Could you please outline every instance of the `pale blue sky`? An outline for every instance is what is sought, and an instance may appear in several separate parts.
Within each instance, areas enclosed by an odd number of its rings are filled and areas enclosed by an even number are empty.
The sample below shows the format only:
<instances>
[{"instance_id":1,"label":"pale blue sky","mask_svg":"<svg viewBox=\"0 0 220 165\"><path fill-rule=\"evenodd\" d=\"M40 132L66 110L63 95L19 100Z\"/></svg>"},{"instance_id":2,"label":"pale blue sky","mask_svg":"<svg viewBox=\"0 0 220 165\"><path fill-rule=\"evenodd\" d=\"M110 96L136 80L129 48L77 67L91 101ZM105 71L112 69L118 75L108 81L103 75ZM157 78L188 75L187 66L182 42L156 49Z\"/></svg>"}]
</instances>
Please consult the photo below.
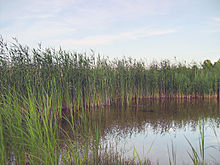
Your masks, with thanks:
<instances>
[{"instance_id":1,"label":"pale blue sky","mask_svg":"<svg viewBox=\"0 0 220 165\"><path fill-rule=\"evenodd\" d=\"M40 41L46 47L48 46L58 48L61 46L66 49L81 52L88 52L91 48L97 53L113 58L126 56L139 59L142 58L151 61L154 59L158 60L167 59L174 60L174 56L180 61L186 60L189 64L192 60L198 62L208 59L215 61L220 58L220 0L104 0L9 0L0 0L0 33L6 41L10 41L12 37L16 37L20 42L35 48Z\"/></svg>"}]
</instances>

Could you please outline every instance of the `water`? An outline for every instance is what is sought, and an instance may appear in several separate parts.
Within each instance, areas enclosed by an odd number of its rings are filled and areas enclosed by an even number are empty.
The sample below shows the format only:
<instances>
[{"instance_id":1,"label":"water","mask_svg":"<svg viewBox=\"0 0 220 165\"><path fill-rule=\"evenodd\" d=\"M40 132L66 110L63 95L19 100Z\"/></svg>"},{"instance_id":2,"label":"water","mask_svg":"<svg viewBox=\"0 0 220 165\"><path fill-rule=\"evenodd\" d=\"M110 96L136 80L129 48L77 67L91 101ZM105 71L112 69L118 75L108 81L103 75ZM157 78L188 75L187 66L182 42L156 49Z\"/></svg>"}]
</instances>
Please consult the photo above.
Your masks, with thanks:
<instances>
[{"instance_id":1,"label":"water","mask_svg":"<svg viewBox=\"0 0 220 165\"><path fill-rule=\"evenodd\" d=\"M136 105L132 104L127 107L115 106L108 107L87 115L97 120L101 119L102 122L101 127L101 145L108 146L108 149L122 154L126 158L133 159L134 150L137 152L141 160L148 159L154 164L160 163L158 164L169 165L168 147L171 153L172 142L176 150L177 160L177 164L193 164L187 152L192 153L190 146L186 139L187 138L197 150L199 154L199 139L200 135L199 128L199 120L204 121L205 129L205 159L208 164L220 164L220 130L219 126L220 120L220 108L218 103L214 100L171 101L149 100L145 100ZM214 145L217 149L210 147ZM150 151L149 150L152 144L152 147ZM172 156L170 156L171 160Z\"/></svg>"}]
</instances>

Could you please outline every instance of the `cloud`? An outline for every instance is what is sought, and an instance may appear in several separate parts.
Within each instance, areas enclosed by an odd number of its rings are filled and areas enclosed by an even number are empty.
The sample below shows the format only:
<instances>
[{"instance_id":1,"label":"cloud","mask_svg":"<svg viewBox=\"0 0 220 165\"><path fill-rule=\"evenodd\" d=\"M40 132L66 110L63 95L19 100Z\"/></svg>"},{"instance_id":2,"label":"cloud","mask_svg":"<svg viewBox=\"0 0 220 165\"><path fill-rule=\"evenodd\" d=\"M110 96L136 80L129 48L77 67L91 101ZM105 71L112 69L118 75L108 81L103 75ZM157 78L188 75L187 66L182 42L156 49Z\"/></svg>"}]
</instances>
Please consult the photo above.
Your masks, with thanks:
<instances>
[{"instance_id":1,"label":"cloud","mask_svg":"<svg viewBox=\"0 0 220 165\"><path fill-rule=\"evenodd\" d=\"M87 0L82 1L80 0L38 0L34 1L26 0L16 1L8 0L7 3L8 5L1 11L2 15L1 19L2 23L6 22L10 22L11 26L17 26L17 22L26 22L29 27L33 22L37 22L42 19L50 21L60 21L69 22L75 29L86 30L90 29L94 30L101 29L109 29L109 27L117 27L118 23L125 22L133 22L142 17L156 15L161 15L165 14L174 8L173 6L172 0L159 0L155 1L147 0L109 0L111 1L93 0L95 1ZM142 20L143 22L146 20Z\"/></svg>"},{"instance_id":2,"label":"cloud","mask_svg":"<svg viewBox=\"0 0 220 165\"><path fill-rule=\"evenodd\" d=\"M216 22L220 22L220 17L213 17L212 20Z\"/></svg>"},{"instance_id":3,"label":"cloud","mask_svg":"<svg viewBox=\"0 0 220 165\"><path fill-rule=\"evenodd\" d=\"M43 18L54 19L68 18L70 21L75 22L75 25L80 27L89 27L89 25L98 26L108 26L113 22L131 20L144 16L148 15L162 15L170 11L173 7L173 3L171 3L171 0L160 0L155 2L150 0L136 0L135 2L132 0L115 0L107 1L97 0L93 1L87 0L82 1L78 0L35 0L37 1L24 0L20 2L16 2L17 6L12 7L12 0L7 0L11 3L8 8L8 12L5 8L4 16L1 18L4 19L9 18L13 20L22 19L22 21L29 19Z\"/></svg>"},{"instance_id":4,"label":"cloud","mask_svg":"<svg viewBox=\"0 0 220 165\"><path fill-rule=\"evenodd\" d=\"M77 1L75 0L42 0L32 1L26 0L25 6L24 7L24 11L25 11L29 13L37 14L48 13L53 14L57 13L61 11L67 7L75 3Z\"/></svg>"},{"instance_id":5,"label":"cloud","mask_svg":"<svg viewBox=\"0 0 220 165\"><path fill-rule=\"evenodd\" d=\"M218 30L210 30L202 31L202 32L215 33L220 33L220 29L216 29Z\"/></svg>"},{"instance_id":6,"label":"cloud","mask_svg":"<svg viewBox=\"0 0 220 165\"><path fill-rule=\"evenodd\" d=\"M61 38L75 33L76 29L68 24L64 22L48 21L42 21L28 25L27 27L25 23L21 23L17 24L16 28L10 27L0 28L1 34L2 35L7 37L8 38L16 37L17 38L23 42L27 43L36 41L38 42L51 40L55 38Z\"/></svg>"},{"instance_id":7,"label":"cloud","mask_svg":"<svg viewBox=\"0 0 220 165\"><path fill-rule=\"evenodd\" d=\"M102 25L107 26L112 25L112 23L116 23L123 21L127 21L131 22L133 20L139 19L142 17L156 15L164 15L168 13L173 7L174 6L171 2L171 0L160 0L156 2L157 1L145 0L135 0L137 1L129 0L122 0L100 1L102 0L91 1L86 0L84 1L78 1L71 7L73 7L68 19L76 22L77 24L78 22L81 27L85 27L104 26Z\"/></svg>"},{"instance_id":8,"label":"cloud","mask_svg":"<svg viewBox=\"0 0 220 165\"><path fill-rule=\"evenodd\" d=\"M88 46L102 45L109 44L116 41L131 40L136 40L141 38L145 38L151 36L165 35L166 34L175 33L178 31L175 29L138 29L133 31L127 32L121 32L116 34L106 35L100 35L90 36L79 39L69 39L60 41L62 44L67 45Z\"/></svg>"},{"instance_id":9,"label":"cloud","mask_svg":"<svg viewBox=\"0 0 220 165\"><path fill-rule=\"evenodd\" d=\"M9 36L16 37L20 40L28 43L33 42L41 42L41 41L54 43L56 41L61 44L89 46L108 44L116 41L133 40L155 35L162 35L176 32L176 29L155 29L143 28L126 32L130 25L135 28L142 26L149 27L150 24L144 19L138 22L146 22L145 25L135 25L134 21L143 17L141 16L161 15L171 10L173 6L172 0L157 0L156 2L149 0L136 0L135 2L132 0L115 0L107 1L97 0L93 1L87 0L82 1L80 0L41 0L35 1L23 0L19 2L12 3L12 0L8 0L6 8L5 7L2 17L2 22L1 33ZM118 28L118 24L125 22L126 26ZM104 35L93 35L99 32ZM125 32L119 32L123 29Z\"/></svg>"},{"instance_id":10,"label":"cloud","mask_svg":"<svg viewBox=\"0 0 220 165\"><path fill-rule=\"evenodd\" d=\"M0 7L1 11L0 13L1 19L2 21L9 20L14 20L14 21L22 19L23 22L26 19L44 18L48 18L54 16L56 16L60 12L69 6L75 3L78 0L38 0L34 1L26 0L17 1L9 0L5 2L4 7Z\"/></svg>"}]
</instances>

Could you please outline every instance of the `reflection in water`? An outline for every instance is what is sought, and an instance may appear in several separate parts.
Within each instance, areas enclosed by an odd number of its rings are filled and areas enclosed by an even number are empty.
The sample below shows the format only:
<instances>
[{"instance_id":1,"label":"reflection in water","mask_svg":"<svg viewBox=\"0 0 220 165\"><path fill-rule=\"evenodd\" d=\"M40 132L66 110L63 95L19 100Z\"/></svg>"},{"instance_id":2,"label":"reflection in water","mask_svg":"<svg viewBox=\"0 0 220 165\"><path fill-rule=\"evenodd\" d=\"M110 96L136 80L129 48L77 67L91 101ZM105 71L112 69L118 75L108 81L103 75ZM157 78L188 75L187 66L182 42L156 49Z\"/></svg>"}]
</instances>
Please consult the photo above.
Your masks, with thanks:
<instances>
[{"instance_id":1,"label":"reflection in water","mask_svg":"<svg viewBox=\"0 0 220 165\"><path fill-rule=\"evenodd\" d=\"M92 112L87 115L92 126L97 120L102 119L101 130L102 138L101 143L117 151L123 151L126 158L133 159L134 147L142 160L148 158L155 164L159 163L164 165L169 164L168 152L168 148L171 148L171 141L173 142L177 152L177 160L178 164L192 164L189 156L187 152L191 152L190 147L185 138L186 136L199 152L199 120L204 118L205 124L205 146L212 146L210 145L220 146L220 131L219 127L220 119L220 111L219 104L213 100L201 100L181 101L173 100L169 101L161 100L145 100L136 105L132 104L126 107L122 107L116 105ZM207 148L205 158L209 164L213 164L213 162L220 162L220 158L216 155L220 155L220 151L211 148ZM147 151L153 142L152 150L147 154ZM218 136L214 136L214 129ZM212 158L208 155L212 155Z\"/></svg>"},{"instance_id":2,"label":"reflection in water","mask_svg":"<svg viewBox=\"0 0 220 165\"><path fill-rule=\"evenodd\" d=\"M150 101L146 101L139 104L138 106L132 105L126 108L124 107L120 107L114 106L110 108L102 110L102 126L105 132L111 133L115 129L122 130L119 132L123 132L126 134L143 131L146 127L146 125L150 126L155 133L162 134L168 132L171 128L175 131L177 129L186 127L187 125L191 127L193 132L196 128L199 119L204 117L206 119L211 118L214 122L219 123L220 118L219 106L216 102L212 101L209 102L205 101L198 101L184 102L166 101L152 100ZM144 110L153 110L153 112L147 112Z\"/></svg>"}]
</instances>

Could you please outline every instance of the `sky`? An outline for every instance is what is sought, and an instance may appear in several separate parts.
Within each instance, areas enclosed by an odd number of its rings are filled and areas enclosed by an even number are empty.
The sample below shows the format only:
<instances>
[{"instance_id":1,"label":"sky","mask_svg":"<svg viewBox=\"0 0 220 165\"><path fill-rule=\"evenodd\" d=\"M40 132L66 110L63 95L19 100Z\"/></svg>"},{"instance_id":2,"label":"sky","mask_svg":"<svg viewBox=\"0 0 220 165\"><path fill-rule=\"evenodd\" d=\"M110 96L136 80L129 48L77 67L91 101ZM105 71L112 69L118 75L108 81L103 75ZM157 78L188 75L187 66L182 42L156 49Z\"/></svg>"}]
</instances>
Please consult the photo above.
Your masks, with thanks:
<instances>
[{"instance_id":1,"label":"sky","mask_svg":"<svg viewBox=\"0 0 220 165\"><path fill-rule=\"evenodd\" d=\"M82 53L86 52L88 53L92 50L97 54L110 57L110 59L126 57L130 57L149 62L154 60L159 61L166 59L171 61L200 62L209 59L213 62L217 61L220 57L220 0L0 0L0 34L6 42L12 42L12 37L16 37L20 43L27 45L31 47L36 47L40 43L45 47L59 48L60 46L65 49Z\"/></svg>"}]
</instances>

